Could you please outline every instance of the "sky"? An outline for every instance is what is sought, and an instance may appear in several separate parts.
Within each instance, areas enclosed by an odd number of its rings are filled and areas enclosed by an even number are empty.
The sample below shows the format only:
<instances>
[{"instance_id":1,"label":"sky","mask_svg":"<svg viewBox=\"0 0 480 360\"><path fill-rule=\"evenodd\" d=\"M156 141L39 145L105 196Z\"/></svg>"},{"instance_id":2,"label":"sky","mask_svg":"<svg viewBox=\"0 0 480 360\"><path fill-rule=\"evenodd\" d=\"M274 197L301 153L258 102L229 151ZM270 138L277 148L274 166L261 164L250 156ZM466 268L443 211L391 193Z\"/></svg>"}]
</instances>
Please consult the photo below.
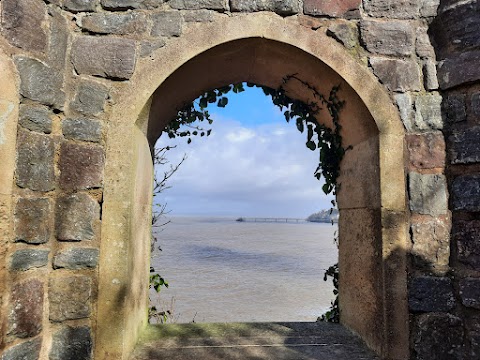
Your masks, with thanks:
<instances>
[{"instance_id":1,"label":"sky","mask_svg":"<svg viewBox=\"0 0 480 360\"><path fill-rule=\"evenodd\" d=\"M214 121L211 126L212 132L209 137L194 137L191 144L187 144L186 138L172 139L162 136L156 146L176 145L176 148L168 152L168 158L172 164L178 163L184 154L188 157L168 182L169 188L157 197L157 202L166 203L171 216L193 215L198 216L261 217L286 217L303 218L322 209L330 208L331 197L326 197L321 190L323 182L316 179L313 174L318 164L318 152L313 152L305 147L306 135L298 132L294 123L286 123L281 111L273 105L270 98L265 96L261 89L245 87L246 91L238 94L228 93L229 103L224 109L210 105L208 109ZM156 172L162 172L162 167L157 167Z\"/></svg>"}]
</instances>

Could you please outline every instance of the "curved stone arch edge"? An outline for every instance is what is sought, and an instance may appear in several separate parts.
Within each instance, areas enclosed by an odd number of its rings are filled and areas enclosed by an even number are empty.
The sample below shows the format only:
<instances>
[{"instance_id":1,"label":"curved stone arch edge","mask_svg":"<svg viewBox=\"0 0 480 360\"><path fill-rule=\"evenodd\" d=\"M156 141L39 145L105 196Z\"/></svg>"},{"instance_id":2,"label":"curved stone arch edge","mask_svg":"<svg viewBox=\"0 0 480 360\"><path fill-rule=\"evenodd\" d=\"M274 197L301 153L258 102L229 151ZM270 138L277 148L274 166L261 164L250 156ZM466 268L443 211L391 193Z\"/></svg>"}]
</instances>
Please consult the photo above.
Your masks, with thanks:
<instances>
[{"instance_id":1,"label":"curved stone arch edge","mask_svg":"<svg viewBox=\"0 0 480 360\"><path fill-rule=\"evenodd\" d=\"M322 33L316 32L312 37L312 31L300 25L296 17L284 18L272 14L256 13L222 18L211 24L203 24L189 27L180 38L170 40L165 47L155 51L153 58L140 61L130 82L118 89L110 119L108 133L101 249L96 352L96 359L123 359L132 350L141 327L146 323L146 314L139 308L134 316L128 315L128 304L135 300L125 294L131 280L132 254L133 245L132 239L132 229L139 226L129 217L134 208L136 190L132 186L139 177L152 178L153 166L140 167L137 159L144 159L150 150L145 134L140 127L147 122L152 95L159 86L184 63L213 47L231 41L248 38L263 38L292 45L317 58L342 77L357 93L370 112L379 130L382 238L384 259L390 258L392 254L406 253L408 233L407 228L405 172L403 164L404 154L404 129L397 110L386 90L366 67L361 65L339 44ZM408 324L405 318L406 308L406 286L405 261L393 264L398 270L384 277L384 286L388 287L389 277L397 284L391 292L392 300L399 299L401 303L398 319L392 320L402 327L397 331L403 332L408 347ZM133 327L126 325L127 317L135 318ZM388 226L393 216L396 220L394 228ZM393 314L388 309L384 311L386 318ZM118 181L119 171L124 175L122 181ZM151 219L143 219L145 226ZM116 319L111 317L112 312L117 314ZM197 26L202 26L200 33Z\"/></svg>"}]
</instances>

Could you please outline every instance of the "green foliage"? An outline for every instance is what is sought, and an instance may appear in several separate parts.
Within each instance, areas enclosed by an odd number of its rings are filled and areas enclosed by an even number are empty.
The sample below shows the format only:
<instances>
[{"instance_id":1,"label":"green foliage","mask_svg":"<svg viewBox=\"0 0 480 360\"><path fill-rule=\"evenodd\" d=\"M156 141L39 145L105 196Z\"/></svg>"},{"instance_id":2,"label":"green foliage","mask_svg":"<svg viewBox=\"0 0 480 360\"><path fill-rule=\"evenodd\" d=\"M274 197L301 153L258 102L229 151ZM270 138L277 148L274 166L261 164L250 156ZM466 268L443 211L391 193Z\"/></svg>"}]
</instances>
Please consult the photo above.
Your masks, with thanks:
<instances>
[{"instance_id":1,"label":"green foliage","mask_svg":"<svg viewBox=\"0 0 480 360\"><path fill-rule=\"evenodd\" d=\"M333 292L335 296L335 300L331 302L331 306L329 310L318 318L318 321L323 321L327 322L338 323L340 319L339 300L338 296L339 294L338 288L339 278L339 269L338 263L331 266L325 271L324 276L324 281L327 281L330 276L332 279L334 288Z\"/></svg>"}]
</instances>

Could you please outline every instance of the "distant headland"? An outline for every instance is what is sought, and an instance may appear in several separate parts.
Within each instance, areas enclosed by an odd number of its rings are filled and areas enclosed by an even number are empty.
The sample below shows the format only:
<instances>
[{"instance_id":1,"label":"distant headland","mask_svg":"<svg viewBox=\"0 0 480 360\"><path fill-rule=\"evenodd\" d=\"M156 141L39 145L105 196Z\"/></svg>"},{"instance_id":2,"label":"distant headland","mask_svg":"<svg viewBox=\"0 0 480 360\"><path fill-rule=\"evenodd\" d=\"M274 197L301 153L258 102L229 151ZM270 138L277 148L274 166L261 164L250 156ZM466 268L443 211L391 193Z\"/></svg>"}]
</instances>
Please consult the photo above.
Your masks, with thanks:
<instances>
[{"instance_id":1,"label":"distant headland","mask_svg":"<svg viewBox=\"0 0 480 360\"><path fill-rule=\"evenodd\" d=\"M337 209L330 209L328 210L322 210L307 217L306 221L313 222L332 223L330 222L337 223L338 223L339 213Z\"/></svg>"}]
</instances>

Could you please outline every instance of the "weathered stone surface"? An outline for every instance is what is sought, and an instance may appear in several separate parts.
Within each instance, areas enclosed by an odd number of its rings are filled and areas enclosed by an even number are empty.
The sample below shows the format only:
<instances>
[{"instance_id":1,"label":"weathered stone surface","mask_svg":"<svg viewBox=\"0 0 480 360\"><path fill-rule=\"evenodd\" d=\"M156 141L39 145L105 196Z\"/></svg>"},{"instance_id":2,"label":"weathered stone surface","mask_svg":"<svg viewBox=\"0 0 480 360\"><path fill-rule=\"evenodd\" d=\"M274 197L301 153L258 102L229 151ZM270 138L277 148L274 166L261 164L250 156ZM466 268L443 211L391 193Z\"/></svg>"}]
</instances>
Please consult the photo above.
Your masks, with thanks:
<instances>
[{"instance_id":1,"label":"weathered stone surface","mask_svg":"<svg viewBox=\"0 0 480 360\"><path fill-rule=\"evenodd\" d=\"M48 108L44 106L21 105L20 108L19 120L19 124L23 127L29 130L49 134L52 130L52 121L50 117L50 113Z\"/></svg>"},{"instance_id":2,"label":"weathered stone surface","mask_svg":"<svg viewBox=\"0 0 480 360\"><path fill-rule=\"evenodd\" d=\"M462 300L462 304L467 307L473 308L480 309L480 278L467 278L460 280L459 285L460 292L460 296Z\"/></svg>"},{"instance_id":3,"label":"weathered stone surface","mask_svg":"<svg viewBox=\"0 0 480 360\"><path fill-rule=\"evenodd\" d=\"M157 8L165 2L165 0L101 0L102 7L109 10L118 11L122 11L130 9L153 9Z\"/></svg>"},{"instance_id":4,"label":"weathered stone surface","mask_svg":"<svg viewBox=\"0 0 480 360\"><path fill-rule=\"evenodd\" d=\"M430 94L420 95L416 97L415 104L415 124L416 128L423 131L428 130L439 130L443 129L443 122L441 110L442 96L437 93L432 93Z\"/></svg>"},{"instance_id":5,"label":"weathered stone surface","mask_svg":"<svg viewBox=\"0 0 480 360\"><path fill-rule=\"evenodd\" d=\"M377 54L399 56L407 56L413 54L415 47L415 34L411 25L407 22L395 21L388 21L388 22L369 20L363 20L360 24L360 28L361 38L367 50L372 53Z\"/></svg>"},{"instance_id":6,"label":"weathered stone surface","mask_svg":"<svg viewBox=\"0 0 480 360\"><path fill-rule=\"evenodd\" d=\"M85 15L79 21L79 25L90 32L104 34L128 35L141 34L146 32L147 28L147 20L145 14L133 12L119 14L113 13L101 13Z\"/></svg>"},{"instance_id":7,"label":"weathered stone surface","mask_svg":"<svg viewBox=\"0 0 480 360\"><path fill-rule=\"evenodd\" d=\"M427 133L420 135L417 134L413 135L406 135L407 146L409 153L410 166L413 168L424 169L443 168L445 165L445 141L442 133L437 132L435 133Z\"/></svg>"},{"instance_id":8,"label":"weathered stone surface","mask_svg":"<svg viewBox=\"0 0 480 360\"><path fill-rule=\"evenodd\" d=\"M247 12L266 11L270 11L275 12L281 15L287 16L296 14L300 12L300 6L298 1L294 0L286 0L282 1L274 0L230 0L230 7L231 11Z\"/></svg>"},{"instance_id":9,"label":"weathered stone surface","mask_svg":"<svg viewBox=\"0 0 480 360\"><path fill-rule=\"evenodd\" d=\"M81 74L92 75L115 79L129 79L133 74L136 63L136 51L135 42L130 39L107 37L79 36L74 40L71 53L72 61L76 71Z\"/></svg>"},{"instance_id":10,"label":"weathered stone surface","mask_svg":"<svg viewBox=\"0 0 480 360\"><path fill-rule=\"evenodd\" d=\"M102 147L98 145L84 145L68 142L61 143L59 164L60 174L60 187L65 190L78 190L96 188L102 187L103 182L103 175L105 159L104 158L104 151Z\"/></svg>"},{"instance_id":11,"label":"weathered stone surface","mask_svg":"<svg viewBox=\"0 0 480 360\"><path fill-rule=\"evenodd\" d=\"M452 184L453 210L480 211L480 175L464 175L456 177Z\"/></svg>"},{"instance_id":12,"label":"weathered stone surface","mask_svg":"<svg viewBox=\"0 0 480 360\"><path fill-rule=\"evenodd\" d=\"M304 13L308 15L315 15L313 16L324 15L334 17L339 17L343 16L348 13L359 9L361 4L361 0L347 0L343 1L321 0L304 0Z\"/></svg>"},{"instance_id":13,"label":"weathered stone surface","mask_svg":"<svg viewBox=\"0 0 480 360\"><path fill-rule=\"evenodd\" d=\"M461 319L450 314L421 314L417 319L415 323L412 336L414 355L416 360L460 360L464 359L462 354L463 348L463 340L464 332Z\"/></svg>"},{"instance_id":14,"label":"weathered stone surface","mask_svg":"<svg viewBox=\"0 0 480 360\"><path fill-rule=\"evenodd\" d=\"M64 4L63 7L67 10L73 12L95 11L96 7L99 3L99 0L64 0Z\"/></svg>"},{"instance_id":15,"label":"weathered stone surface","mask_svg":"<svg viewBox=\"0 0 480 360\"><path fill-rule=\"evenodd\" d=\"M445 122L450 124L455 123L462 122L466 121L467 117L466 112L466 96L463 94L449 94L443 102L442 106L444 117Z\"/></svg>"},{"instance_id":16,"label":"weathered stone surface","mask_svg":"<svg viewBox=\"0 0 480 360\"><path fill-rule=\"evenodd\" d=\"M422 5L422 1L414 0L398 0L394 1L390 0L363 0L364 9L367 14L373 17L383 17L403 19L410 19L419 17L420 13L420 9Z\"/></svg>"},{"instance_id":17,"label":"weathered stone surface","mask_svg":"<svg viewBox=\"0 0 480 360\"><path fill-rule=\"evenodd\" d=\"M425 61L423 65L424 85L427 90L438 90L439 86L437 74L436 65L434 61L429 59Z\"/></svg>"},{"instance_id":18,"label":"weathered stone surface","mask_svg":"<svg viewBox=\"0 0 480 360\"><path fill-rule=\"evenodd\" d=\"M92 282L90 278L86 276L71 276L69 277L51 278L49 281L49 312L50 320L54 322L61 322L67 320L86 318L91 314L91 304Z\"/></svg>"},{"instance_id":19,"label":"weathered stone surface","mask_svg":"<svg viewBox=\"0 0 480 360\"><path fill-rule=\"evenodd\" d=\"M54 268L80 269L89 268L94 268L98 265L99 250L91 248L73 248L57 253L54 258L53 263Z\"/></svg>"},{"instance_id":20,"label":"weathered stone surface","mask_svg":"<svg viewBox=\"0 0 480 360\"><path fill-rule=\"evenodd\" d=\"M453 239L457 249L457 260L475 270L480 270L480 220L473 220L471 221L455 221L453 224Z\"/></svg>"},{"instance_id":21,"label":"weathered stone surface","mask_svg":"<svg viewBox=\"0 0 480 360\"><path fill-rule=\"evenodd\" d=\"M423 17L435 17L437 14L440 2L440 0L422 0L422 6L420 9L420 15Z\"/></svg>"},{"instance_id":22,"label":"weathered stone surface","mask_svg":"<svg viewBox=\"0 0 480 360\"><path fill-rule=\"evenodd\" d=\"M193 10L191 11L187 11L183 13L183 17L185 22L213 22L215 14L215 11L211 10Z\"/></svg>"},{"instance_id":23,"label":"weathered stone surface","mask_svg":"<svg viewBox=\"0 0 480 360\"><path fill-rule=\"evenodd\" d=\"M146 41L141 44L140 51L140 56L143 57L151 56L155 50L156 50L165 46L166 42L162 39L157 39L159 40L151 41Z\"/></svg>"},{"instance_id":24,"label":"weathered stone surface","mask_svg":"<svg viewBox=\"0 0 480 360\"><path fill-rule=\"evenodd\" d=\"M18 136L17 147L16 180L17 185L23 188L28 188L37 191L49 191L54 189L55 176L54 173L54 144L52 139L48 136L35 133L23 130L19 130Z\"/></svg>"},{"instance_id":25,"label":"weathered stone surface","mask_svg":"<svg viewBox=\"0 0 480 360\"><path fill-rule=\"evenodd\" d=\"M80 140L82 141L99 142L102 137L102 131L103 127L101 121L95 119L81 118L75 118L73 119L65 119L62 123L62 129L64 136L68 139Z\"/></svg>"},{"instance_id":26,"label":"weathered stone surface","mask_svg":"<svg viewBox=\"0 0 480 360\"><path fill-rule=\"evenodd\" d=\"M409 172L409 179L410 210L416 213L435 216L447 213L448 208L447 199L447 190L446 179L444 175L430 174L425 175L413 172Z\"/></svg>"},{"instance_id":27,"label":"weathered stone surface","mask_svg":"<svg viewBox=\"0 0 480 360\"><path fill-rule=\"evenodd\" d=\"M2 0L1 24L3 29L2 33L12 45L31 51L36 51L41 52L45 50L47 43L47 36L45 31L46 11L46 7L44 2L40 0Z\"/></svg>"},{"instance_id":28,"label":"weathered stone surface","mask_svg":"<svg viewBox=\"0 0 480 360\"><path fill-rule=\"evenodd\" d=\"M40 333L42 329L44 292L42 282L36 279L31 279L14 285L12 291L10 305L11 309L9 319L9 329L8 333L16 336L20 338L25 338L32 337Z\"/></svg>"},{"instance_id":29,"label":"weathered stone surface","mask_svg":"<svg viewBox=\"0 0 480 360\"><path fill-rule=\"evenodd\" d=\"M409 287L409 305L410 311L417 312L445 312L451 310L455 305L455 300L453 292L453 287L451 279L443 277L442 278L438 277L420 276L410 280Z\"/></svg>"},{"instance_id":30,"label":"weathered stone surface","mask_svg":"<svg viewBox=\"0 0 480 360\"><path fill-rule=\"evenodd\" d=\"M480 40L478 33L480 30L480 18L478 15L480 11L480 4L476 1L468 1L458 2L449 9L451 10L444 11L435 19L431 25L431 32L437 46L436 47L439 54L439 59L443 59L451 55L480 47ZM444 2L444 6L451 6L450 2Z\"/></svg>"},{"instance_id":31,"label":"weathered stone surface","mask_svg":"<svg viewBox=\"0 0 480 360\"><path fill-rule=\"evenodd\" d=\"M411 227L412 239L413 244L412 249L412 256L413 263L417 268L421 268L426 270L431 269L440 269L445 268L449 265L450 247L450 228L445 222L438 219L429 221L413 223Z\"/></svg>"},{"instance_id":32,"label":"weathered stone surface","mask_svg":"<svg viewBox=\"0 0 480 360\"><path fill-rule=\"evenodd\" d=\"M342 22L340 23L336 22L328 27L327 31L327 35L332 37L342 44L348 49L353 49L358 43L358 32L357 27L349 22Z\"/></svg>"},{"instance_id":33,"label":"weathered stone surface","mask_svg":"<svg viewBox=\"0 0 480 360\"><path fill-rule=\"evenodd\" d=\"M52 348L49 355L50 360L92 360L92 338L90 329L87 327L66 327L54 333L53 337Z\"/></svg>"},{"instance_id":34,"label":"weathered stone surface","mask_svg":"<svg viewBox=\"0 0 480 360\"><path fill-rule=\"evenodd\" d=\"M403 92L411 90L412 91L419 91L421 88L420 73L419 68L416 62L412 60L403 60L380 58L371 58L370 61L374 73L380 80L384 84L392 91L396 91Z\"/></svg>"},{"instance_id":35,"label":"weathered stone surface","mask_svg":"<svg viewBox=\"0 0 480 360\"><path fill-rule=\"evenodd\" d=\"M476 92L471 95L471 106L472 112L475 116L480 117L480 92Z\"/></svg>"},{"instance_id":36,"label":"weathered stone surface","mask_svg":"<svg viewBox=\"0 0 480 360\"><path fill-rule=\"evenodd\" d=\"M42 342L42 338L40 337L33 340L23 342L17 345L12 347L4 352L2 356L1 360L36 360L40 359L40 354Z\"/></svg>"},{"instance_id":37,"label":"weathered stone surface","mask_svg":"<svg viewBox=\"0 0 480 360\"><path fill-rule=\"evenodd\" d=\"M24 198L20 198L16 204L14 221L15 227L15 241L25 242L31 244L40 244L48 242L50 235L50 223L51 209L50 200L45 198L30 199Z\"/></svg>"},{"instance_id":38,"label":"weathered stone surface","mask_svg":"<svg viewBox=\"0 0 480 360\"><path fill-rule=\"evenodd\" d=\"M109 93L109 89L107 87L100 83L83 80L78 84L74 100L70 105L72 109L81 113L85 115L97 115L104 111L105 103Z\"/></svg>"},{"instance_id":39,"label":"weathered stone surface","mask_svg":"<svg viewBox=\"0 0 480 360\"><path fill-rule=\"evenodd\" d=\"M480 80L480 68L478 65L480 62L480 50L476 50L478 51L464 52L455 55L440 62L438 68L438 73L440 88L444 90L463 84Z\"/></svg>"},{"instance_id":40,"label":"weathered stone surface","mask_svg":"<svg viewBox=\"0 0 480 360\"><path fill-rule=\"evenodd\" d=\"M15 252L12 256L11 265L11 269L15 271L24 271L33 268L45 267L48 263L48 258L49 250L26 249L22 249Z\"/></svg>"},{"instance_id":41,"label":"weathered stone surface","mask_svg":"<svg viewBox=\"0 0 480 360\"><path fill-rule=\"evenodd\" d=\"M182 31L183 22L183 18L180 12L176 11L172 11L170 12L163 12L152 15L153 27L151 33L152 36L177 37L181 35Z\"/></svg>"},{"instance_id":42,"label":"weathered stone surface","mask_svg":"<svg viewBox=\"0 0 480 360\"><path fill-rule=\"evenodd\" d=\"M58 198L56 206L56 235L58 240L65 241L73 241L92 240L94 237L94 223L99 217L99 204L92 198L85 194L73 194L71 195L65 195Z\"/></svg>"},{"instance_id":43,"label":"weathered stone surface","mask_svg":"<svg viewBox=\"0 0 480 360\"><path fill-rule=\"evenodd\" d=\"M412 95L408 93L401 94L395 94L395 101L399 110L401 119L404 125L407 132L411 132L415 130L414 122L414 118L415 112L413 107L414 101Z\"/></svg>"},{"instance_id":44,"label":"weathered stone surface","mask_svg":"<svg viewBox=\"0 0 480 360\"><path fill-rule=\"evenodd\" d=\"M416 50L417 55L423 58L430 58L435 59L435 51L431 43L430 38L428 34L428 27L418 27L416 30L416 40L415 44Z\"/></svg>"},{"instance_id":45,"label":"weathered stone surface","mask_svg":"<svg viewBox=\"0 0 480 360\"><path fill-rule=\"evenodd\" d=\"M57 9L49 9L49 14L51 15L50 26L50 38L48 52L49 63L54 68L60 71L64 71L66 63L66 57L69 38L69 33L68 20L63 15L61 11Z\"/></svg>"},{"instance_id":46,"label":"weathered stone surface","mask_svg":"<svg viewBox=\"0 0 480 360\"><path fill-rule=\"evenodd\" d=\"M449 138L449 145L450 159L452 164L461 164L476 163L480 162L480 126L478 126L456 131L455 130Z\"/></svg>"},{"instance_id":47,"label":"weathered stone surface","mask_svg":"<svg viewBox=\"0 0 480 360\"><path fill-rule=\"evenodd\" d=\"M221 11L225 11L229 10L228 0L173 0L169 1L169 6L175 9L186 10L194 10L205 9Z\"/></svg>"},{"instance_id":48,"label":"weathered stone surface","mask_svg":"<svg viewBox=\"0 0 480 360\"><path fill-rule=\"evenodd\" d=\"M63 84L63 74L51 68L35 59L20 56L15 58L15 63L19 72L21 82L20 89L21 95L32 100L38 101L46 105L50 105L60 109L62 109L65 101L65 95L62 90Z\"/></svg>"}]
</instances>

